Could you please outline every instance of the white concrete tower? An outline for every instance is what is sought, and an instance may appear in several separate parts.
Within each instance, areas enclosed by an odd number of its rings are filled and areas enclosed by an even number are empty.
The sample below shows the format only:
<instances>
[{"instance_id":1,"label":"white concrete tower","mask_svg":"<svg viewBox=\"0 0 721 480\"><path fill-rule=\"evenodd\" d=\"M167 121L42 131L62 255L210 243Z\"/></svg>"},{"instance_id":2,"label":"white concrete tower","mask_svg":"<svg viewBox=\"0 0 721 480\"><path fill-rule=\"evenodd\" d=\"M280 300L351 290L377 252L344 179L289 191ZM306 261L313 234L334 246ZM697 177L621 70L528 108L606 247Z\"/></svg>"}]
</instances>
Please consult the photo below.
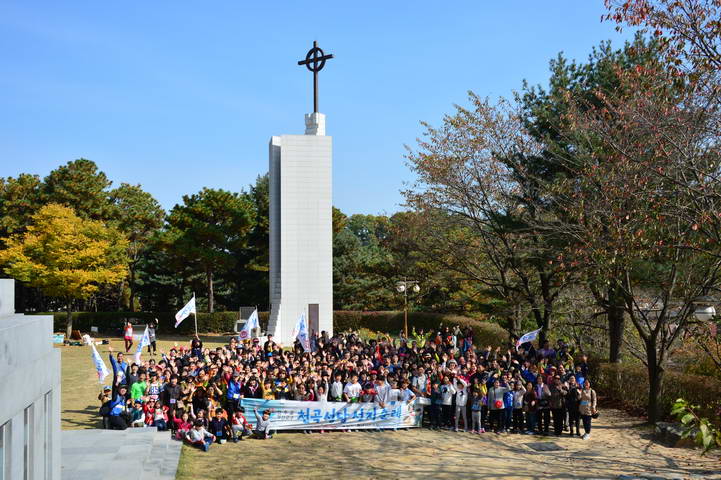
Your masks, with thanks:
<instances>
[{"instance_id":1,"label":"white concrete tower","mask_svg":"<svg viewBox=\"0 0 721 480\"><path fill-rule=\"evenodd\" d=\"M270 200L270 288L271 310L268 331L285 345L293 344L292 331L300 314L305 313L309 329L316 332L326 331L332 336L333 324L332 258L332 137L325 135L325 115L318 113L305 115L305 135L272 136L269 148Z\"/></svg>"}]
</instances>

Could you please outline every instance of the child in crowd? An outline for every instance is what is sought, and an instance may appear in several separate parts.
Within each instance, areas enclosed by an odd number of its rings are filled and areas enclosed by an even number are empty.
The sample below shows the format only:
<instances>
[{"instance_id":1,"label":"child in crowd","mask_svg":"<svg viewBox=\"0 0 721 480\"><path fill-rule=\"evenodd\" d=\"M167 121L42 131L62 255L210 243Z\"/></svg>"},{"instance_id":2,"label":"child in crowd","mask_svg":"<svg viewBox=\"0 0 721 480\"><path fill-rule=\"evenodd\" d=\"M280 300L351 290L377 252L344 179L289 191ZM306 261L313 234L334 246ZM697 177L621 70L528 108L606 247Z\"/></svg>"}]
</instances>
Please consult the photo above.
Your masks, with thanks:
<instances>
[{"instance_id":1,"label":"child in crowd","mask_svg":"<svg viewBox=\"0 0 721 480\"><path fill-rule=\"evenodd\" d=\"M441 418L442 428L451 428L452 404L454 395L456 391L452 384L449 376L445 376L443 385L440 387L441 393L441 408L442 420Z\"/></svg>"},{"instance_id":2,"label":"child in crowd","mask_svg":"<svg viewBox=\"0 0 721 480\"><path fill-rule=\"evenodd\" d=\"M231 433L228 421L223 417L224 412L222 408L217 408L215 411L215 417L209 421L209 428L215 437L219 444L224 444L231 435Z\"/></svg>"},{"instance_id":3,"label":"child in crowd","mask_svg":"<svg viewBox=\"0 0 721 480\"><path fill-rule=\"evenodd\" d=\"M153 414L153 425L160 431L164 431L168 429L167 425L168 421L168 414L167 416L168 407L164 406L161 401L158 400L155 405L155 408Z\"/></svg>"},{"instance_id":4,"label":"child in crowd","mask_svg":"<svg viewBox=\"0 0 721 480\"><path fill-rule=\"evenodd\" d=\"M140 399L135 400L133 408L131 412L131 416L130 427L145 427L145 415L142 402Z\"/></svg>"},{"instance_id":5,"label":"child in crowd","mask_svg":"<svg viewBox=\"0 0 721 480\"><path fill-rule=\"evenodd\" d=\"M236 410L231 418L232 435L234 442L242 441L244 436L248 436L252 434L252 427L248 422L244 414L245 410L244 407L241 407L237 410Z\"/></svg>"},{"instance_id":6,"label":"child in crowd","mask_svg":"<svg viewBox=\"0 0 721 480\"><path fill-rule=\"evenodd\" d=\"M441 418L441 414L443 401L443 395L440 388L440 384L436 381L433 381L431 388L431 395L430 399L431 403L430 409L431 421L431 428L438 430L438 429L442 428Z\"/></svg>"},{"instance_id":7,"label":"child in crowd","mask_svg":"<svg viewBox=\"0 0 721 480\"><path fill-rule=\"evenodd\" d=\"M472 398L472 404L471 408L472 412L472 428L471 433L476 433L480 434L484 432L482 421L482 397L480 391L474 391Z\"/></svg>"},{"instance_id":8,"label":"child in crowd","mask_svg":"<svg viewBox=\"0 0 721 480\"><path fill-rule=\"evenodd\" d=\"M262 415L259 415L257 408L254 408L254 412L256 419L256 425L254 431L254 437L258 439L269 439L273 437L270 433L270 416L272 412L271 410L267 409L262 412Z\"/></svg>"},{"instance_id":9,"label":"child in crowd","mask_svg":"<svg viewBox=\"0 0 721 480\"><path fill-rule=\"evenodd\" d=\"M513 412L514 406L514 397L513 390L511 390L515 388L515 382L511 382L509 385L509 390L505 392L503 396L504 408L504 431L510 431L512 427Z\"/></svg>"},{"instance_id":10,"label":"child in crowd","mask_svg":"<svg viewBox=\"0 0 721 480\"><path fill-rule=\"evenodd\" d=\"M213 435L205 429L202 422L196 419L194 426L186 435L186 440L192 445L196 446L206 452L207 452L215 439L214 435Z\"/></svg>"},{"instance_id":11,"label":"child in crowd","mask_svg":"<svg viewBox=\"0 0 721 480\"><path fill-rule=\"evenodd\" d=\"M455 398L455 431L459 432L459 418L463 418L464 431L468 429L467 408L466 408L468 396L467 389L467 383L462 377L456 377L454 387L456 391Z\"/></svg>"},{"instance_id":12,"label":"child in crowd","mask_svg":"<svg viewBox=\"0 0 721 480\"><path fill-rule=\"evenodd\" d=\"M182 440L193 427L193 424L191 423L189 413L184 410L179 417L173 417L173 423L175 431L175 439Z\"/></svg>"}]
</instances>

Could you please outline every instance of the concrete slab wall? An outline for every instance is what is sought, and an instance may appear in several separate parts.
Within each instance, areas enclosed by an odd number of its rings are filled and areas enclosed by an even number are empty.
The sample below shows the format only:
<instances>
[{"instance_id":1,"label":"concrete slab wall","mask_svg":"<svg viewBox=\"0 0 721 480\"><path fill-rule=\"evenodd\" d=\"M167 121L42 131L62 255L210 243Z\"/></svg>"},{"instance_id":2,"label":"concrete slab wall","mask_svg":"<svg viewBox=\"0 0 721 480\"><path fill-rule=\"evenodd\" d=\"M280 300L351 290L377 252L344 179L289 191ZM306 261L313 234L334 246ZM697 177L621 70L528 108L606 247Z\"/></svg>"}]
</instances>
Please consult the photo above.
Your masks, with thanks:
<instances>
[{"instance_id":1,"label":"concrete slab wall","mask_svg":"<svg viewBox=\"0 0 721 480\"><path fill-rule=\"evenodd\" d=\"M4 436L5 478L9 480L34 479L60 479L60 351L52 347L52 316L29 316L14 314L14 306L11 306L11 313L0 314L0 425ZM7 295L7 282L1 282L0 295Z\"/></svg>"}]
</instances>

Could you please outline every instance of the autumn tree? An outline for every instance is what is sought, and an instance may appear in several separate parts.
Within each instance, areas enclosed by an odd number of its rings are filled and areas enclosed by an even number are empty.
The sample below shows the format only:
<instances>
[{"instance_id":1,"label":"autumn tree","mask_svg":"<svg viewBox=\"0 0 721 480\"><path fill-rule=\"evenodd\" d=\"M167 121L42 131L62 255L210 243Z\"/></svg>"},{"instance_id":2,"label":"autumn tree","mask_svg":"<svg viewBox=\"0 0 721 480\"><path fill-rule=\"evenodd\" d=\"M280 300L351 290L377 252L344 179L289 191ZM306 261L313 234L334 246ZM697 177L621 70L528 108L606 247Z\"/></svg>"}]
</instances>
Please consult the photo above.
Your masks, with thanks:
<instances>
[{"instance_id":1,"label":"autumn tree","mask_svg":"<svg viewBox=\"0 0 721 480\"><path fill-rule=\"evenodd\" d=\"M117 228L126 235L128 242L128 249L127 253L129 277L128 275L129 303L130 311L135 311L136 303L136 289L138 264L143 254L147 249L153 236L163 224L165 213L157 201L150 193L146 192L138 185L131 185L123 182L118 188L112 190L109 194L110 201L113 207L112 216Z\"/></svg>"},{"instance_id":2,"label":"autumn tree","mask_svg":"<svg viewBox=\"0 0 721 480\"><path fill-rule=\"evenodd\" d=\"M604 19L616 22L620 29L624 23L658 39L672 68L696 78L707 73L713 76L721 70L721 3L717 0L603 0L609 12Z\"/></svg>"},{"instance_id":3,"label":"autumn tree","mask_svg":"<svg viewBox=\"0 0 721 480\"><path fill-rule=\"evenodd\" d=\"M214 289L215 275L220 271L227 271L236 265L236 260L231 252L247 245L247 235L253 227L255 216L254 205L242 195L218 189L205 188L196 194L183 196L183 204L174 206L168 217L168 223L175 236L173 247L178 254L186 259L188 265L194 266L199 272L204 274L209 313L214 311Z\"/></svg>"},{"instance_id":4,"label":"autumn tree","mask_svg":"<svg viewBox=\"0 0 721 480\"><path fill-rule=\"evenodd\" d=\"M519 105L503 100L495 104L469 93L470 108L456 106L456 113L444 117L441 127L426 125L425 138L407 156L411 169L419 179L404 194L409 205L431 219L438 219L441 223L428 227L426 234L437 241L437 251L446 252L447 266L491 289L507 302L523 302L545 338L554 315L554 303L569 280L567 270L562 269L556 261L558 246L564 239L538 230L535 225L541 219L544 189L540 188L538 175L529 169L529 158L539 158L544 146L532 137L522 121L522 112Z\"/></svg>"},{"instance_id":5,"label":"autumn tree","mask_svg":"<svg viewBox=\"0 0 721 480\"><path fill-rule=\"evenodd\" d=\"M548 199L553 198L553 193L543 187L561 178L572 176L574 172L566 166L580 150L574 138L565 134L573 120L569 113L573 110L583 110L600 107L604 101L598 95L612 94L619 98L625 94L619 73L658 64L660 55L658 42L648 40L639 34L630 42L626 42L621 49L613 49L610 40L594 47L585 62L570 61L561 54L550 62L551 77L547 88L524 85L523 93L519 97L523 107L523 120L530 134L545 146L541 154L524 158L528 171L536 180ZM622 355L623 337L625 330L625 316L622 299L619 293L620 271L618 278L604 278L600 284L594 276L581 276L598 307L602 308L606 314L610 363L620 362ZM597 162L605 162L603 146L599 144L595 150ZM584 145L581 150L587 150L591 145ZM550 199L545 205L554 205ZM593 141L593 136L583 141Z\"/></svg>"},{"instance_id":6,"label":"autumn tree","mask_svg":"<svg viewBox=\"0 0 721 480\"><path fill-rule=\"evenodd\" d=\"M69 339L72 332L72 311L74 299L85 299L97 292L102 285L119 283L127 275L127 240L118 230L108 227L99 221L84 219L76 215L71 208L56 204L47 204L31 217L31 221L24 232L15 234L3 240L6 248L0 251L0 264L4 266L5 273L23 282L41 289L47 295L64 300L67 311L67 334Z\"/></svg>"},{"instance_id":7,"label":"autumn tree","mask_svg":"<svg viewBox=\"0 0 721 480\"><path fill-rule=\"evenodd\" d=\"M648 419L655 423L660 411L658 400L670 354L694 314L697 299L716 289L721 282L720 224L717 220L721 214L721 184L718 180L719 136L714 134L719 102L700 102L695 87L660 65L618 73L623 86L622 94L599 92L602 104L592 109L585 105L569 113L571 127L566 133L580 149L572 158L563 157L575 174L557 185L557 205L565 214L553 228L571 239L572 249L564 254L563 263L581 263L601 280L621 277L620 292L626 314L644 345L642 359L647 368L649 381Z\"/></svg>"}]
</instances>

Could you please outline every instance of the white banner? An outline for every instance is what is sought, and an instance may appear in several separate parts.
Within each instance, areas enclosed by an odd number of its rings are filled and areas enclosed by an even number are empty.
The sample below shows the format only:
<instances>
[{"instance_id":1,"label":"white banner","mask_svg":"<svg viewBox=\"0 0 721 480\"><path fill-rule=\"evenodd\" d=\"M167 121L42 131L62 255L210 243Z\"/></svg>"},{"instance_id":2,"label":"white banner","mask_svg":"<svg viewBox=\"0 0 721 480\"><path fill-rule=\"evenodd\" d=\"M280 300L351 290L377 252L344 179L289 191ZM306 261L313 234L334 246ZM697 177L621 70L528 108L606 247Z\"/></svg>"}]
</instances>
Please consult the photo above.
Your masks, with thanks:
<instances>
[{"instance_id":1,"label":"white banner","mask_svg":"<svg viewBox=\"0 0 721 480\"><path fill-rule=\"evenodd\" d=\"M141 356L143 348L150 345L150 341L149 337L148 326L146 325L144 332L141 338L138 342L134 358L135 363L140 365L141 361Z\"/></svg>"},{"instance_id":2,"label":"white banner","mask_svg":"<svg viewBox=\"0 0 721 480\"><path fill-rule=\"evenodd\" d=\"M253 330L259 328L259 321L257 309L253 311L253 312L247 320L242 330L239 332L238 337L242 340L247 340L251 338L253 333Z\"/></svg>"},{"instance_id":3,"label":"white banner","mask_svg":"<svg viewBox=\"0 0 721 480\"><path fill-rule=\"evenodd\" d=\"M524 343L534 341L537 337L537 336L542 329L539 329L532 331L525 334L519 338L516 344L516 347L518 347Z\"/></svg>"},{"instance_id":4,"label":"white banner","mask_svg":"<svg viewBox=\"0 0 721 480\"><path fill-rule=\"evenodd\" d=\"M284 400L268 400L243 398L240 402L245 409L245 415L252 424L255 418L252 412L253 408L257 408L260 415L264 409L271 409L271 429L276 430L349 429L404 428L421 427L424 406L418 402L390 402L382 408L376 403L316 402L308 402Z\"/></svg>"},{"instance_id":5,"label":"white banner","mask_svg":"<svg viewBox=\"0 0 721 480\"><path fill-rule=\"evenodd\" d=\"M191 314L196 314L196 307L195 296L193 296L189 302L179 311L175 314L176 321L175 328L177 328L180 323Z\"/></svg>"},{"instance_id":6,"label":"white banner","mask_svg":"<svg viewBox=\"0 0 721 480\"><path fill-rule=\"evenodd\" d=\"M110 374L108 369L104 362L97 351L96 347L93 341L89 341L92 351L91 356L93 360L96 370L98 377L99 383L103 384L105 378Z\"/></svg>"},{"instance_id":7,"label":"white banner","mask_svg":"<svg viewBox=\"0 0 721 480\"><path fill-rule=\"evenodd\" d=\"M292 335L293 337L298 339L303 347L305 352L310 351L310 345L308 329L307 324L304 313L302 313L298 319Z\"/></svg>"}]
</instances>

